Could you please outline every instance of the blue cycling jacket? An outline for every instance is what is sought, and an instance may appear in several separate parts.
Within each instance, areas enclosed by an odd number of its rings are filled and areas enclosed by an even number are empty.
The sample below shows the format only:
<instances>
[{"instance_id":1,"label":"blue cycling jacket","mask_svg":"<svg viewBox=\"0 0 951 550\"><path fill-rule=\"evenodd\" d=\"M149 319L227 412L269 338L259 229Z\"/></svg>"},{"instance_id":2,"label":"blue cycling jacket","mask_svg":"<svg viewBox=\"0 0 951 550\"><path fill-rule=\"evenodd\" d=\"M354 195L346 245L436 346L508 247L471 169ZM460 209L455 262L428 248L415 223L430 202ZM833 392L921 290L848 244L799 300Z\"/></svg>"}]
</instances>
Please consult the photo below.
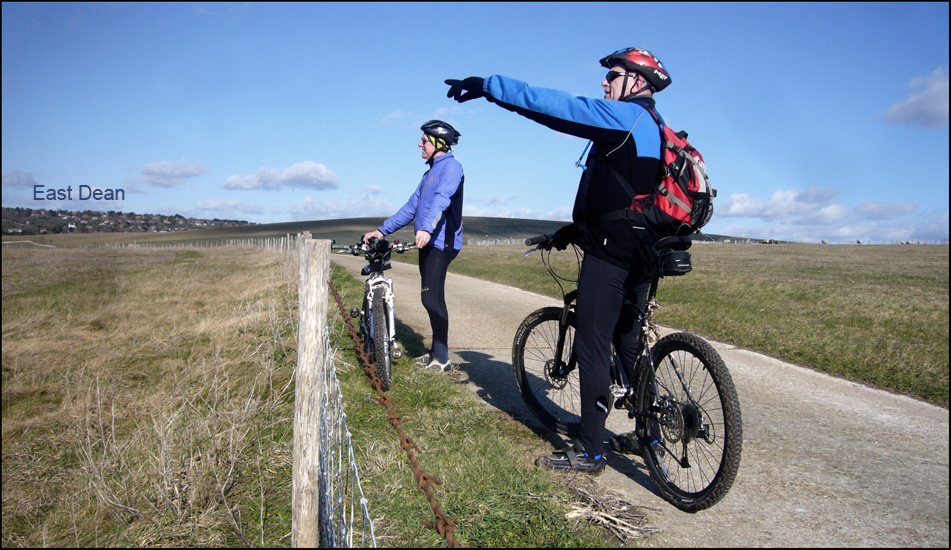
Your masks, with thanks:
<instances>
[{"instance_id":1,"label":"blue cycling jacket","mask_svg":"<svg viewBox=\"0 0 951 550\"><path fill-rule=\"evenodd\" d=\"M639 97L629 101L620 101L571 96L568 92L530 86L523 82L495 74L484 80L483 90L488 100L559 132L591 140L593 144L585 163L573 209L573 221L586 223L587 231L582 235L585 251L624 268L644 259L639 245L644 243L644 233L653 233L650 219L600 221L606 214L630 207L632 196L619 181L618 176L624 178L636 194L653 194L662 167L660 129L647 109L654 108L654 100L648 97Z\"/></svg>"},{"instance_id":2,"label":"blue cycling jacket","mask_svg":"<svg viewBox=\"0 0 951 550\"><path fill-rule=\"evenodd\" d=\"M427 231L432 235L429 245L441 250L448 248L458 250L463 246L462 232L463 228L462 218L464 177L462 166L454 157L452 151L434 158L430 169L425 173L417 188L405 205L378 228L386 236L407 225L415 219L414 232Z\"/></svg>"}]
</instances>

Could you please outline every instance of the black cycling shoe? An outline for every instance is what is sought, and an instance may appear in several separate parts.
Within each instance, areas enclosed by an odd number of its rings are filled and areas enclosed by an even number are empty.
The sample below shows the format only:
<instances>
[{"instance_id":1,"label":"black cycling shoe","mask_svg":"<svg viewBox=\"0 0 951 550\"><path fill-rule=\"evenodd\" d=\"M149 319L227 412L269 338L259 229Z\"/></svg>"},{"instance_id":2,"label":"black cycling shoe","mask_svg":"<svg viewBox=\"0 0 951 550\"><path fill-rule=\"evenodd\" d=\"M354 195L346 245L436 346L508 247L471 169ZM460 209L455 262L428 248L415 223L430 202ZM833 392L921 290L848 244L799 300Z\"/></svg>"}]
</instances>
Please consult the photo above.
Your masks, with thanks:
<instances>
[{"instance_id":1,"label":"black cycling shoe","mask_svg":"<svg viewBox=\"0 0 951 550\"><path fill-rule=\"evenodd\" d=\"M568 472L573 471L582 472L594 475L602 473L607 463L606 458L602 455L596 459L590 457L579 448L578 444L572 448L556 451L550 456L541 456L536 461L537 465L550 469Z\"/></svg>"},{"instance_id":2,"label":"black cycling shoe","mask_svg":"<svg viewBox=\"0 0 951 550\"><path fill-rule=\"evenodd\" d=\"M622 454L634 455L643 457L643 451L634 432L616 435L611 437L609 441L610 446L613 451Z\"/></svg>"}]
</instances>

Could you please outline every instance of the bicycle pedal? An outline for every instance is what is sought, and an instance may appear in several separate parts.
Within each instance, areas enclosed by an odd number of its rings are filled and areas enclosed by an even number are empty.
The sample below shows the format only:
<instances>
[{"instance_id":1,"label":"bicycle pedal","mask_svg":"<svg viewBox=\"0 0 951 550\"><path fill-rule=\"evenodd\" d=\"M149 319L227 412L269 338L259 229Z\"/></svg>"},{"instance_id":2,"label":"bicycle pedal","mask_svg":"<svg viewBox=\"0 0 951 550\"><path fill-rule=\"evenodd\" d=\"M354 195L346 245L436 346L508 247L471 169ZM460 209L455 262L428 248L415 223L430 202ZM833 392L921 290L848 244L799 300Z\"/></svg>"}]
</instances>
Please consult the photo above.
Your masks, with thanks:
<instances>
[{"instance_id":1,"label":"bicycle pedal","mask_svg":"<svg viewBox=\"0 0 951 550\"><path fill-rule=\"evenodd\" d=\"M350 314L351 318L356 318L360 316L361 315L361 311L357 308L351 308L349 311L349 316Z\"/></svg>"}]
</instances>

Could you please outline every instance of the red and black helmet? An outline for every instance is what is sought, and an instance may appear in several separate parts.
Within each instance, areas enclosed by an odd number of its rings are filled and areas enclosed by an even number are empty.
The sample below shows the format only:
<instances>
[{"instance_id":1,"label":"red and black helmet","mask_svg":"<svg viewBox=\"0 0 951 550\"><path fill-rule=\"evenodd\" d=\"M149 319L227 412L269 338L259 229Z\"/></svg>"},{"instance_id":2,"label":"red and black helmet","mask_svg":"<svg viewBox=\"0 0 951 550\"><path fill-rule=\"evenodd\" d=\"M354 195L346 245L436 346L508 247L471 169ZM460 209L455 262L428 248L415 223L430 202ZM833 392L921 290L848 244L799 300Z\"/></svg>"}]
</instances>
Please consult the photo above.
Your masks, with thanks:
<instances>
[{"instance_id":1,"label":"red and black helmet","mask_svg":"<svg viewBox=\"0 0 951 550\"><path fill-rule=\"evenodd\" d=\"M660 61L649 51L637 48L627 48L615 52L601 59L599 63L607 69L619 65L623 66L626 70L638 72L645 77L655 92L659 92L668 86L671 82L670 76Z\"/></svg>"}]
</instances>

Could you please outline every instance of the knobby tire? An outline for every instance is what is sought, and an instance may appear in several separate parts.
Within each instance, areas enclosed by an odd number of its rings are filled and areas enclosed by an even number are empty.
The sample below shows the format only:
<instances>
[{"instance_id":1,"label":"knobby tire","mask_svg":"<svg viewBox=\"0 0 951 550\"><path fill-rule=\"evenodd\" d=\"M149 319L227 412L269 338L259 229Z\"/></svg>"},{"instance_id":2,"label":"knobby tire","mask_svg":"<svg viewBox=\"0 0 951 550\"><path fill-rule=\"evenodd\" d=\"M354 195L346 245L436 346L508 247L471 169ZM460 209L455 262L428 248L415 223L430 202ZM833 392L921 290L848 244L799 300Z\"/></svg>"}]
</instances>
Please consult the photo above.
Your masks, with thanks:
<instances>
[{"instance_id":1,"label":"knobby tire","mask_svg":"<svg viewBox=\"0 0 951 550\"><path fill-rule=\"evenodd\" d=\"M520 324L513 343L513 370L523 400L536 418L548 429L570 437L577 437L580 431L580 382L577 369L573 369L566 378L554 379L551 374L559 333L559 325L563 309L558 307L545 307L532 313ZM574 333L575 320L573 310L568 317L569 328L565 338L564 361L571 356Z\"/></svg>"},{"instance_id":2,"label":"knobby tire","mask_svg":"<svg viewBox=\"0 0 951 550\"><path fill-rule=\"evenodd\" d=\"M392 378L392 365L391 361L388 320L387 310L383 293L377 291L372 298L372 331L371 335L373 356L375 364L375 374L382 384L382 391L389 391Z\"/></svg>"},{"instance_id":3,"label":"knobby tire","mask_svg":"<svg viewBox=\"0 0 951 550\"><path fill-rule=\"evenodd\" d=\"M722 499L732 486L739 467L742 445L742 425L739 402L732 379L720 356L711 345L696 335L680 332L661 338L652 349L653 369L642 369L638 392L638 410L650 412L649 419L639 418L638 431L645 462L655 484L664 498L679 509L692 513L711 507ZM688 467L684 467L684 456Z\"/></svg>"}]
</instances>

